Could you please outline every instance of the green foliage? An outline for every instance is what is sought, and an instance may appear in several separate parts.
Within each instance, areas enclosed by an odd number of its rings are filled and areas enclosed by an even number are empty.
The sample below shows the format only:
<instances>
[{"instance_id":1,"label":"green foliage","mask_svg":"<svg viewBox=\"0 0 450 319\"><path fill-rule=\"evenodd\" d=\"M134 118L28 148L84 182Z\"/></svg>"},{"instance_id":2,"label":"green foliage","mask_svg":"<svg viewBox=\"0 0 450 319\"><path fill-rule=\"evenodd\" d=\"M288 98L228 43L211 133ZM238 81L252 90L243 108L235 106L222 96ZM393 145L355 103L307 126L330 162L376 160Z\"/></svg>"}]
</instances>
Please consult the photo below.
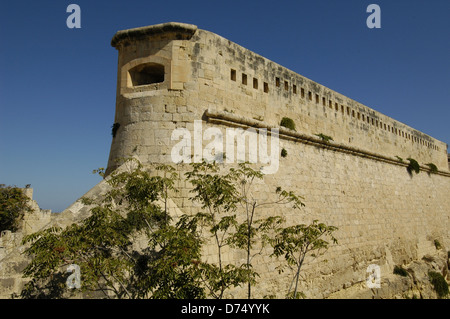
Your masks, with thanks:
<instances>
[{"instance_id":1,"label":"green foliage","mask_svg":"<svg viewBox=\"0 0 450 319\"><path fill-rule=\"evenodd\" d=\"M3 184L0 184L0 232L7 230L12 232L16 232L19 228L24 215L27 212L31 212L31 208L28 204L29 199L28 198L21 189L17 187L7 186Z\"/></svg>"},{"instance_id":2,"label":"green foliage","mask_svg":"<svg viewBox=\"0 0 450 319\"><path fill-rule=\"evenodd\" d=\"M407 169L408 173L411 174L414 172L417 174L420 172L420 166L418 162L414 159L412 158L408 158L409 163Z\"/></svg>"},{"instance_id":3,"label":"green foliage","mask_svg":"<svg viewBox=\"0 0 450 319\"><path fill-rule=\"evenodd\" d=\"M329 242L323 239L322 237L329 237L333 243L337 244L337 239L333 236L333 232L337 230L337 227L327 225L323 223L319 223L318 220L314 220L310 225L301 224L280 229L275 237L273 241L273 255L277 257L284 256L288 266L295 272L287 295L289 297L298 297L298 284L300 276L300 271L305 259L308 254L315 256L322 253L329 246ZM279 267L279 273L283 272L286 266ZM292 290L292 285L295 285L293 292Z\"/></svg>"},{"instance_id":4,"label":"green foliage","mask_svg":"<svg viewBox=\"0 0 450 319\"><path fill-rule=\"evenodd\" d=\"M396 156L397 160L402 163L404 162L403 158L402 158L398 156Z\"/></svg>"},{"instance_id":5,"label":"green foliage","mask_svg":"<svg viewBox=\"0 0 450 319\"><path fill-rule=\"evenodd\" d=\"M438 169L436 165L432 163L426 163L428 164L424 164L426 165L430 168L430 172L433 173L437 173L438 171Z\"/></svg>"},{"instance_id":6,"label":"green foliage","mask_svg":"<svg viewBox=\"0 0 450 319\"><path fill-rule=\"evenodd\" d=\"M408 272L401 266L397 266L397 264L394 268L393 273L401 276L406 277L408 276Z\"/></svg>"},{"instance_id":7,"label":"green foliage","mask_svg":"<svg viewBox=\"0 0 450 319\"><path fill-rule=\"evenodd\" d=\"M112 127L112 131L111 133L113 138L115 137L118 130L120 126L120 123L117 122L113 124Z\"/></svg>"},{"instance_id":8,"label":"green foliage","mask_svg":"<svg viewBox=\"0 0 450 319\"><path fill-rule=\"evenodd\" d=\"M109 298L222 298L228 289L247 284L249 298L259 275L253 267L253 259L267 251L267 246L272 245L276 256L284 255L289 266L298 265L295 290L287 293L288 298L303 296L297 289L298 275L305 256L308 252L328 248L328 243L319 237L331 234L337 228L316 222L309 226L299 225L282 228L284 219L278 216L261 217L260 211L266 206L282 205L297 209L303 206L302 198L277 186L271 199L266 195L261 199L256 198L253 189L253 184L260 184L263 174L244 163L225 171L216 163L193 163L185 176L191 186L191 200L200 203L201 209L196 213L174 217L168 213L168 195L176 192L175 183L180 178L172 166L164 165L155 166L151 175L137 160L129 160L129 170L111 173L106 181L111 187L101 199L82 198L82 202L92 206L90 217L64 228L52 227L24 237L23 244L29 245L25 253L32 260L22 274L31 279L20 294L24 298L60 298L70 296L72 292L66 288L65 280L68 276L65 271L68 265L75 264L81 268L81 293L100 293ZM215 243L217 261L205 261L201 254L205 241ZM224 247L243 252L244 260L225 261ZM104 177L104 168L94 171ZM297 256L301 257L300 265L294 263Z\"/></svg>"},{"instance_id":9,"label":"green foliage","mask_svg":"<svg viewBox=\"0 0 450 319\"><path fill-rule=\"evenodd\" d=\"M435 238L434 243L436 249L441 249L442 247L441 243L436 239Z\"/></svg>"},{"instance_id":10,"label":"green foliage","mask_svg":"<svg viewBox=\"0 0 450 319\"><path fill-rule=\"evenodd\" d=\"M288 154L286 149L284 148L282 148L281 153L281 157L285 158L286 156L287 158L287 154Z\"/></svg>"},{"instance_id":11,"label":"green foliage","mask_svg":"<svg viewBox=\"0 0 450 319\"><path fill-rule=\"evenodd\" d=\"M327 144L330 140L333 141L333 138L329 136L325 135L321 133L319 134L314 134L317 136L322 139L322 141L326 142Z\"/></svg>"},{"instance_id":12,"label":"green foliage","mask_svg":"<svg viewBox=\"0 0 450 319\"><path fill-rule=\"evenodd\" d=\"M433 271L429 271L428 274L430 281L432 284L439 298L443 298L447 296L449 293L449 288L447 283L444 277L440 273Z\"/></svg>"},{"instance_id":13,"label":"green foliage","mask_svg":"<svg viewBox=\"0 0 450 319\"><path fill-rule=\"evenodd\" d=\"M186 174L188 180L194 187L192 191L196 195L192 198L202 204L203 211L195 216L205 228L206 227L214 240L217 248L218 264L203 266L203 273L212 296L216 298L222 298L226 289L247 283L248 292L246 296L251 297L251 286L256 283L258 275L253 269L252 260L255 256L261 254L262 249L268 244L272 233L283 221L282 217L257 218L259 208L264 205L281 204L292 204L294 209L303 205L300 198L291 192L284 191L280 188L276 189L277 198L271 201L259 201L252 196L252 186L255 181L263 178L263 174L253 169L246 163L239 164L238 168L230 168L228 172L219 174L219 166L215 163L204 163L192 164L193 170ZM227 264L223 261L223 250L225 246L244 251L247 259L240 266L231 263ZM243 219L238 219L237 216L243 216Z\"/></svg>"},{"instance_id":14,"label":"green foliage","mask_svg":"<svg viewBox=\"0 0 450 319\"><path fill-rule=\"evenodd\" d=\"M68 294L61 279L67 277L64 273L65 267L70 264L79 264L82 277L82 292L102 292L106 297L125 298L201 298L205 296L200 280L199 262L200 258L201 241L198 236L196 220L182 215L175 223L166 210L157 205L157 201L165 201L168 191L172 189L176 174L167 167L158 167L156 171L162 171L162 176L152 176L138 164L136 168L129 172L112 173L107 181L112 187L95 207L91 211L91 215L78 224L72 224L64 229L54 227L26 236L23 243L31 245L24 253L33 259L24 271L24 276L32 278L20 295L25 298L61 298ZM132 242L137 238L147 241L147 247L143 249L135 249Z\"/></svg>"},{"instance_id":15,"label":"green foliage","mask_svg":"<svg viewBox=\"0 0 450 319\"><path fill-rule=\"evenodd\" d=\"M280 123L280 126L290 129L294 131L296 130L295 122L290 118L286 117L283 117Z\"/></svg>"}]
</instances>

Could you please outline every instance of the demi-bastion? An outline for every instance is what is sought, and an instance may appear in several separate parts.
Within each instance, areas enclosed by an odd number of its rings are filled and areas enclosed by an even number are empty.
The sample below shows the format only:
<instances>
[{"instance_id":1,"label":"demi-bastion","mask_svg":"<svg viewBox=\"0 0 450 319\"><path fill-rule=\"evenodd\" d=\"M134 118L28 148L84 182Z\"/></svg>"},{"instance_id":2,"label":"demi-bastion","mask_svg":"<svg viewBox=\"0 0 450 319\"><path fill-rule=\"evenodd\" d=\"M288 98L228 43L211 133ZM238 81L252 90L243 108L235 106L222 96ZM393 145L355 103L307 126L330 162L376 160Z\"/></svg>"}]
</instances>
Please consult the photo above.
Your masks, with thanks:
<instances>
[{"instance_id":1,"label":"demi-bastion","mask_svg":"<svg viewBox=\"0 0 450 319\"><path fill-rule=\"evenodd\" d=\"M111 44L118 50L118 68L116 102L113 136L106 175L119 167L120 159L136 157L144 164L163 163L175 165L181 176L188 168L187 164L174 161L173 150L181 141L180 130L190 132L188 141L179 149L189 155L186 161L199 159L214 137L205 133L210 127L224 132L230 128L242 128L237 134L245 135L249 129L273 131L278 129L279 148L269 147L278 167L255 186L255 196L263 199L272 197L277 185L301 195L306 206L298 211L271 206L262 213L267 216L283 214L288 223L308 223L316 219L339 228L335 235L339 243L331 246L323 256L308 260L302 270L301 290L310 298L339 297L390 297L411 288L391 276L395 265L407 265L445 251L450 247L450 176L446 144L430 136L296 73L214 33L199 29L194 25L179 23L166 23L116 32ZM277 262L265 255L253 262L261 276L253 290L255 298L270 295L283 298L291 277L286 273L280 275L276 269ZM199 208L190 200L190 186L181 178L177 186L182 190L171 197L172 210L189 213ZM87 215L87 209L78 200L51 223L67 224ZM369 265L378 265L381 270L381 289L369 289L364 285ZM408 158L413 158L421 165L419 174L407 172ZM106 186L103 180L86 195L98 196ZM295 130L280 126L282 118L291 118L295 124ZM216 155L224 151L226 158L236 159L239 155L225 152L228 148L214 149ZM230 250L226 258L238 261L245 257ZM245 158L250 158L253 141L249 135L247 145ZM231 291L229 297L245 297L244 289ZM215 259L215 252L213 246L206 248L206 258ZM435 246L436 240L443 248L439 252ZM429 167L430 162L438 168L437 172ZM239 142L233 138L231 146Z\"/></svg>"},{"instance_id":2,"label":"demi-bastion","mask_svg":"<svg viewBox=\"0 0 450 319\"><path fill-rule=\"evenodd\" d=\"M404 264L436 252L434 241L438 240L445 247L450 247L450 177L446 144L436 139L296 73L214 33L199 29L194 25L175 23L162 24L117 32L111 43L118 51L118 73L115 120L117 126L111 147L107 173L117 168L117 159L136 156L144 163L174 163L172 151L181 136L172 135L176 129L185 128L191 132L192 142L185 144L194 161L196 154L195 143L206 148L212 137L205 134L206 129L212 127L223 129L232 128L279 129L280 151L283 147L288 152L286 157L276 157L280 164L276 173L266 175L257 192L261 198L269 198L277 186L292 190L304 197L305 207L300 211L281 211L290 223L306 223L316 219L338 227L337 237L339 244L330 248L323 258L304 267L303 291L310 297L326 297L341 289L363 283L368 265L377 264L382 268L382 277L392 273L393 265ZM285 291L287 283L278 273L272 259L262 259L255 262L262 274L255 292L258 296ZM187 188L171 198L179 209L185 212L196 209L189 198L188 185L181 183L181 188ZM407 158L412 158L420 162L422 173L407 173ZM279 126L283 116L292 119L297 127L294 131ZM274 207L263 213L269 215L280 215L280 208ZM431 173L427 163L436 164L438 173ZM194 121L201 121L201 132L197 133ZM330 141L323 140L318 134L333 137ZM226 157L236 159L236 154L226 153ZM184 165L179 165L180 175L184 172ZM230 258L238 259L243 257L231 254ZM198 143L196 136L204 139Z\"/></svg>"}]
</instances>

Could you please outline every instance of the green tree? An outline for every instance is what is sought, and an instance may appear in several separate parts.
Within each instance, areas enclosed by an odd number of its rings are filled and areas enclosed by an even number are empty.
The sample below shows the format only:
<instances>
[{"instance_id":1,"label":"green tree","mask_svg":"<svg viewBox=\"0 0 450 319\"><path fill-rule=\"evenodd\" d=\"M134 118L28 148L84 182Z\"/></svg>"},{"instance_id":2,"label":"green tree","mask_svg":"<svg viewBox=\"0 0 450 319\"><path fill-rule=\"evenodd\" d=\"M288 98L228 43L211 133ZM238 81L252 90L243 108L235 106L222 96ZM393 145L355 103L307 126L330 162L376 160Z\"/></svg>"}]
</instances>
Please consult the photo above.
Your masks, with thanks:
<instances>
[{"instance_id":1,"label":"green tree","mask_svg":"<svg viewBox=\"0 0 450 319\"><path fill-rule=\"evenodd\" d=\"M137 162L137 167L129 171L112 173L107 180L112 189L92 208L90 216L79 223L70 225L64 229L55 227L40 231L24 238L24 244L29 243L30 247L24 252L33 259L24 271L24 276L32 278L21 293L23 298L60 298L66 293L64 269L67 265L76 264L80 266L83 292L101 292L105 297L126 298L200 298L205 296L200 284L198 264L200 259L201 241L196 230L196 221L186 216L182 216L176 221L169 215L165 205L158 205L159 201L167 202L167 191L172 190L174 181L177 176L173 168L166 166L155 167L157 171L164 172L163 176L152 176ZM146 242L145 248L141 249L134 247L133 243L140 240ZM85 203L94 204L91 199L84 199ZM104 170L99 171L102 176Z\"/></svg>"},{"instance_id":2,"label":"green tree","mask_svg":"<svg viewBox=\"0 0 450 319\"><path fill-rule=\"evenodd\" d=\"M31 212L30 206L28 205L29 199L20 188L11 186L7 186L3 184L0 184L0 232L7 230L15 232L20 228L20 224L26 212Z\"/></svg>"},{"instance_id":3,"label":"green tree","mask_svg":"<svg viewBox=\"0 0 450 319\"><path fill-rule=\"evenodd\" d=\"M275 192L276 196L273 200L262 200L255 197L252 190L255 180L263 180L263 174L251 168L248 163L240 163L237 168L230 168L227 173L220 174L219 164L202 162L192 165L194 169L186 174L188 180L194 187L192 191L194 193L193 200L200 202L203 210L195 216L202 221L202 225L208 227L217 247L218 259L217 265L213 264L205 265L204 272L211 293L217 298L222 298L224 291L232 286L238 286L247 282L247 297L251 299L251 288L259 274L253 270L252 261L255 256L260 255L266 245L271 240L271 234L285 221L279 216L273 216L266 218L260 218L258 213L263 206L282 204L292 204L293 208L298 208L304 205L299 197L292 192L287 192L278 187ZM245 263L238 265L232 263L224 264L223 257L223 250L225 246L245 251L246 259ZM236 218L240 215L244 218Z\"/></svg>"},{"instance_id":4,"label":"green tree","mask_svg":"<svg viewBox=\"0 0 450 319\"><path fill-rule=\"evenodd\" d=\"M337 227L327 225L323 223L319 223L318 220L314 220L310 225L301 224L280 229L277 235L273 241L274 250L273 255L277 257L284 256L287 264L280 267L278 271L283 272L286 266L290 267L295 272L286 297L297 299L301 294L298 290L298 285L300 277L300 272L305 260L306 256L310 254L315 257L329 247L329 242L323 239L322 237L330 237L333 243L337 243L337 239L333 236L333 232L337 230ZM294 286L292 291L293 284Z\"/></svg>"},{"instance_id":5,"label":"green tree","mask_svg":"<svg viewBox=\"0 0 450 319\"><path fill-rule=\"evenodd\" d=\"M295 209L304 206L300 197L279 187L275 189L274 198L257 199L252 189L256 181L264 177L245 163L222 172L216 163L193 163L186 177L192 186L191 200L200 203L199 211L193 215L170 216L168 209L168 201L171 193L176 192L175 182L180 178L173 167L165 165L157 165L151 173L135 160L127 160L132 164L129 170L112 172L105 180L111 186L108 192L97 200L86 198L82 202L93 206L89 217L65 228L52 227L25 237L23 243L30 245L24 253L32 259L23 274L31 279L20 294L24 298L58 298L71 295L65 284L67 265L76 264L81 268L81 293L99 293L109 298L222 298L227 289L247 284L247 297L251 298L252 288L258 275L253 266L253 258L268 251L264 249L269 244L274 246L274 256L284 252L288 264L292 265L294 255L301 246L301 239L293 227L303 229L301 225L282 228L283 218L276 216L261 218L261 211L265 206L290 205ZM310 242L305 246L316 249L328 246L319 237L335 229L320 224L314 227L306 227L302 232L308 232ZM217 249L217 261L205 261L201 253L206 241L212 240ZM246 257L245 262L225 261L224 250L227 246L232 249L242 250ZM97 171L103 177L103 168ZM282 246L283 239L288 246Z\"/></svg>"}]
</instances>

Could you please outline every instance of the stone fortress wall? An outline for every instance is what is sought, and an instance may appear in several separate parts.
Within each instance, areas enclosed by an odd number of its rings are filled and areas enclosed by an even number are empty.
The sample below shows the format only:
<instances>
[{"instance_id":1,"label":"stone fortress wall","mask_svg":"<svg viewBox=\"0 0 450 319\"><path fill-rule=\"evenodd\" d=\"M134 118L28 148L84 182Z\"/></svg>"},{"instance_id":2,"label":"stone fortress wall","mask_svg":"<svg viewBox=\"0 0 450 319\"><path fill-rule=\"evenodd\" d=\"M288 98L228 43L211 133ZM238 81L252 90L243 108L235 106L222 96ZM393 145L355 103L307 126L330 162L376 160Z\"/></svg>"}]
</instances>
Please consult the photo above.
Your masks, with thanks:
<instances>
[{"instance_id":1,"label":"stone fortress wall","mask_svg":"<svg viewBox=\"0 0 450 319\"><path fill-rule=\"evenodd\" d=\"M202 118L205 110L226 111L251 119L255 119L273 126L278 126L282 117L292 118L296 124L297 131L310 134L324 134L332 137L334 141L391 157L399 156L404 159L412 157L422 164L433 163L441 170L448 171L447 148L446 144L304 77L213 33L199 29L192 25L171 23L117 32L111 44L119 50L116 122L120 123L119 134L113 141L108 169L114 169L114 159L134 153L144 157L144 161L170 161L170 148L174 145L167 140L174 128L193 125L193 120ZM162 80L143 79L145 75L159 72ZM160 158L166 154L167 158Z\"/></svg>"},{"instance_id":2,"label":"stone fortress wall","mask_svg":"<svg viewBox=\"0 0 450 319\"><path fill-rule=\"evenodd\" d=\"M117 168L116 159L136 156L144 163L172 163L171 151L177 141L170 139L175 128L188 128L194 136L194 120L202 120L203 130L209 127L278 128L282 117L290 117L296 124L297 133L280 127L280 148L287 149L288 157L281 159L277 174L267 175L256 191L262 198L269 198L277 185L292 190L305 198L306 207L300 212L282 211L283 215L292 223L306 223L316 219L338 227L339 245L333 247L316 263L306 266L303 287L309 297L326 297L345 287L352 287L364 281L368 264L379 264L384 274L391 274L394 265L411 262L436 251L433 240L437 240L448 248L450 244L450 180L446 144L285 68L222 37L188 24L169 23L121 31L113 37L112 45L118 49L118 78L115 122L120 124L112 143L107 173ZM262 274L259 291L280 293L288 283L287 277L278 275L273 260L267 258L257 261L258 269ZM184 212L197 209L189 199L189 186L181 182L182 191L172 197L175 204ZM407 173L406 164L399 161L397 156L405 159L411 157L421 163L423 172L413 176ZM431 174L425 163L434 163L439 169L438 174ZM334 141L324 142L314 134L330 135ZM266 211L266 215L280 215L280 209L275 207ZM230 252L229 259L243 258ZM179 164L180 175L186 168ZM209 257L213 258L214 252L211 248Z\"/></svg>"},{"instance_id":3,"label":"stone fortress wall","mask_svg":"<svg viewBox=\"0 0 450 319\"><path fill-rule=\"evenodd\" d=\"M272 206L262 212L266 216L283 214L288 223L308 223L315 219L340 228L335 234L339 243L315 260L307 260L302 272L301 291L311 298L360 296L366 298L377 296L389 297L406 287L391 278L394 265L407 264L438 253L433 241L438 240L446 252L450 246L450 178L446 144L306 78L213 33L199 29L193 25L178 23L168 23L117 32L111 43L119 51L115 121L116 129L111 146L107 175L119 166L118 158L136 157L145 164L156 163L174 164L170 154L177 141L171 138L176 128L186 128L194 135L194 121L201 120L203 132L208 128L279 128L280 147L287 151L287 157L279 157L279 167L277 173L266 175L263 181L255 185L255 196L264 199L272 197L277 185L304 197L305 208L295 211ZM275 296L282 299L289 283L290 273L278 274L276 261L266 256L253 261L261 276L254 290L254 297ZM177 186L182 190L170 198L171 209L176 214L198 210L189 197L190 186L181 178ZM47 224L67 225L87 216L90 208L77 201ZM381 266L382 289L368 289L363 284L370 264ZM415 158L422 166L420 174L407 174L407 157ZM108 188L103 180L85 195L97 197ZM280 127L282 117L294 119L296 132ZM244 256L230 250L227 254L228 260L240 261ZM205 250L206 259L216 259L214 247L209 245ZM244 297L244 289L236 289L227 297ZM436 173L431 173L425 163L434 163L440 170ZM314 134L330 135L334 141L325 142ZM181 176L188 168L187 164L178 164L177 168ZM2 259L21 261L18 252ZM0 297L8 295L12 290L0 289ZM3 272L0 279L11 280L9 273ZM20 284L17 279L12 286L18 288ZM201 146L207 145L209 141L204 139ZM406 161L401 163L396 156Z\"/></svg>"}]
</instances>

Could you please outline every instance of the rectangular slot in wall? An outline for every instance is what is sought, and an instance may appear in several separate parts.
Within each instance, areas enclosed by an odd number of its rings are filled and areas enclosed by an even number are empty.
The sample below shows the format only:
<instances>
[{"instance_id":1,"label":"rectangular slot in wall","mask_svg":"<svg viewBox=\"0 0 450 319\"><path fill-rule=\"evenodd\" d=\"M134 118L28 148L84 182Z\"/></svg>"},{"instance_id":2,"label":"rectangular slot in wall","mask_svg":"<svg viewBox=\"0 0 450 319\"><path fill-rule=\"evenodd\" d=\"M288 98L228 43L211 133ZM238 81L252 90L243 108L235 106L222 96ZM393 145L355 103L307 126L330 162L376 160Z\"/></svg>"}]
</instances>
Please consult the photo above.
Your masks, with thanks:
<instances>
[{"instance_id":1,"label":"rectangular slot in wall","mask_svg":"<svg viewBox=\"0 0 450 319\"><path fill-rule=\"evenodd\" d=\"M279 87L280 85L280 78L278 77L276 77L275 81L276 79L275 83L276 81L276 87Z\"/></svg>"},{"instance_id":2,"label":"rectangular slot in wall","mask_svg":"<svg viewBox=\"0 0 450 319\"><path fill-rule=\"evenodd\" d=\"M258 79L254 78L253 79L253 87L254 89L258 89Z\"/></svg>"},{"instance_id":3,"label":"rectangular slot in wall","mask_svg":"<svg viewBox=\"0 0 450 319\"><path fill-rule=\"evenodd\" d=\"M294 83L293 88L293 93L296 94L297 94L297 87Z\"/></svg>"},{"instance_id":4,"label":"rectangular slot in wall","mask_svg":"<svg viewBox=\"0 0 450 319\"><path fill-rule=\"evenodd\" d=\"M305 96L305 92L304 88L301 88L301 97L304 98Z\"/></svg>"},{"instance_id":5,"label":"rectangular slot in wall","mask_svg":"<svg viewBox=\"0 0 450 319\"><path fill-rule=\"evenodd\" d=\"M242 76L242 84L247 85L247 75L243 73Z\"/></svg>"},{"instance_id":6,"label":"rectangular slot in wall","mask_svg":"<svg viewBox=\"0 0 450 319\"><path fill-rule=\"evenodd\" d=\"M289 85L288 81L284 81L284 85L285 91L288 91L289 87Z\"/></svg>"},{"instance_id":7,"label":"rectangular slot in wall","mask_svg":"<svg viewBox=\"0 0 450 319\"><path fill-rule=\"evenodd\" d=\"M269 87L267 82L264 82L264 92L267 93L269 92Z\"/></svg>"},{"instance_id":8,"label":"rectangular slot in wall","mask_svg":"<svg viewBox=\"0 0 450 319\"><path fill-rule=\"evenodd\" d=\"M232 81L236 81L236 70L232 69L231 70L230 77Z\"/></svg>"}]
</instances>

